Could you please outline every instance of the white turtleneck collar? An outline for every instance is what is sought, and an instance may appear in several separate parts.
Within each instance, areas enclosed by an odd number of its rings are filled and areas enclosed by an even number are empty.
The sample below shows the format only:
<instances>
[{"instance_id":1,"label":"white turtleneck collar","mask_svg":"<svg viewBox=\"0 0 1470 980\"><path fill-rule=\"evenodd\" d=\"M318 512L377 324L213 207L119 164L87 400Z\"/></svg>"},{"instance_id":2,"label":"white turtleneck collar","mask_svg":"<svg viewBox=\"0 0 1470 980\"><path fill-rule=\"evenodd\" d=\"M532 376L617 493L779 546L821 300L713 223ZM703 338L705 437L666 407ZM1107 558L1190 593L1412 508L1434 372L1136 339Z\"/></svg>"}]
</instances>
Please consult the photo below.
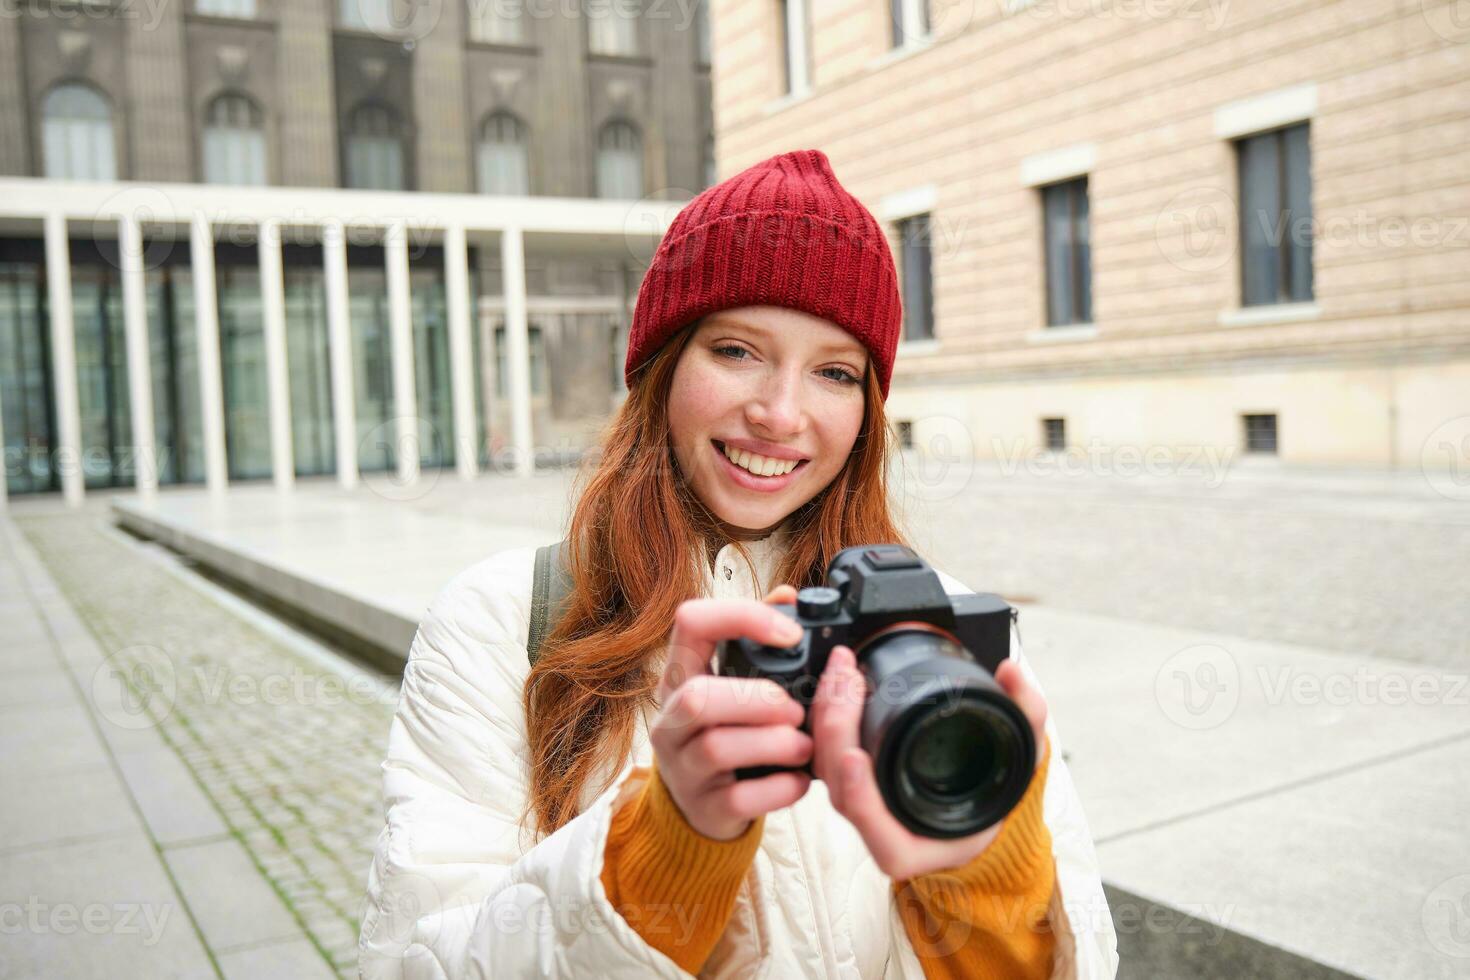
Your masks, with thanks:
<instances>
[{"instance_id":1,"label":"white turtleneck collar","mask_svg":"<svg viewBox=\"0 0 1470 980\"><path fill-rule=\"evenodd\" d=\"M768 534L761 538L737 543L733 541L727 543L717 552L712 566L707 573L708 594L712 597L738 597L763 598L773 585L772 579L790 541L791 521L789 517ZM742 543L750 556L753 569L747 566L738 548Z\"/></svg>"}]
</instances>

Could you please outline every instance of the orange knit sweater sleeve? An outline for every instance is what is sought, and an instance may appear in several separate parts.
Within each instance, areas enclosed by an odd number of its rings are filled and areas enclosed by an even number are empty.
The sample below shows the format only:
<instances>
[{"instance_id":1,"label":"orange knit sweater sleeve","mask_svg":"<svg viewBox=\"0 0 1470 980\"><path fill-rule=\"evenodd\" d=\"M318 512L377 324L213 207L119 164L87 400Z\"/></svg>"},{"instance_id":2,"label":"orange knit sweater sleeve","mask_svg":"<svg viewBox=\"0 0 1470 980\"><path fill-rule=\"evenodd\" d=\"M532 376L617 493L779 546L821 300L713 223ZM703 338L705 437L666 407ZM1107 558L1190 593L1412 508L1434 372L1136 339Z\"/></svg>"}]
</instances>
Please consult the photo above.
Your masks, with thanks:
<instances>
[{"instance_id":1,"label":"orange knit sweater sleeve","mask_svg":"<svg viewBox=\"0 0 1470 980\"><path fill-rule=\"evenodd\" d=\"M1001 832L984 853L963 867L893 883L902 920L928 978L1045 978L1050 972L1055 941L1045 919L1054 881L1050 834L1042 820L1041 798L1050 757L1049 741L1022 802L1004 820ZM636 771L629 781L643 780L614 815L605 848L601 880L610 902L641 937L692 975L700 970L725 929L741 883L759 846L765 818L758 819L739 837L725 842L704 837L687 824L654 768Z\"/></svg>"},{"instance_id":2,"label":"orange knit sweater sleeve","mask_svg":"<svg viewBox=\"0 0 1470 980\"><path fill-rule=\"evenodd\" d=\"M743 835L728 841L713 840L693 830L679 810L654 767L636 770L630 781L643 777L640 789L614 813L605 848L601 880L608 899L628 923L647 943L665 954L688 973L697 973L716 945L730 917L739 888L755 856L763 833L764 817L755 820Z\"/></svg>"},{"instance_id":3,"label":"orange knit sweater sleeve","mask_svg":"<svg viewBox=\"0 0 1470 980\"><path fill-rule=\"evenodd\" d=\"M1023 798L1002 823L1000 833L984 852L962 867L930 873L893 884L902 920L928 980L1004 978L1015 980L1050 977L1056 939L1046 916L1056 881L1050 833L1043 819L1043 795L1050 758L1050 738Z\"/></svg>"}]
</instances>

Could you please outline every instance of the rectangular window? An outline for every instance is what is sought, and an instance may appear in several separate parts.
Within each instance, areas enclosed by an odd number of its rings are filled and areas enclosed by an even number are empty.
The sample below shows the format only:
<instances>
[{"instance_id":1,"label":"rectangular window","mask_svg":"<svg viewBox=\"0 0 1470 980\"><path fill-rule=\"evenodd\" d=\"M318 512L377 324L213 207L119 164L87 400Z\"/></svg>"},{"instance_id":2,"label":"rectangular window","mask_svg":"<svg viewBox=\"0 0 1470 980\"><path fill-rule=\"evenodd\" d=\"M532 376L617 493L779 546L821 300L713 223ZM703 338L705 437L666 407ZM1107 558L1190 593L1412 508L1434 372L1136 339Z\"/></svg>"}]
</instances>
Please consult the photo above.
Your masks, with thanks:
<instances>
[{"instance_id":1,"label":"rectangular window","mask_svg":"<svg viewBox=\"0 0 1470 980\"><path fill-rule=\"evenodd\" d=\"M509 44L525 44L524 18L524 5L523 0L469 0L469 26L471 39L478 42Z\"/></svg>"},{"instance_id":2,"label":"rectangular window","mask_svg":"<svg viewBox=\"0 0 1470 980\"><path fill-rule=\"evenodd\" d=\"M1056 417L1042 419L1044 444L1046 449L1050 451L1064 451L1066 447L1065 419Z\"/></svg>"},{"instance_id":3,"label":"rectangular window","mask_svg":"<svg viewBox=\"0 0 1470 980\"><path fill-rule=\"evenodd\" d=\"M1264 305L1310 301L1313 297L1312 252L1312 220L1309 127L1305 123L1239 140L1236 145L1239 172L1242 306Z\"/></svg>"},{"instance_id":4,"label":"rectangular window","mask_svg":"<svg viewBox=\"0 0 1470 980\"><path fill-rule=\"evenodd\" d=\"M342 27L379 33L394 33L400 25L394 23L392 0L340 0L339 9L339 22Z\"/></svg>"},{"instance_id":5,"label":"rectangular window","mask_svg":"<svg viewBox=\"0 0 1470 980\"><path fill-rule=\"evenodd\" d=\"M209 15L245 19L253 19L256 14L256 5L255 0L196 0L196 12Z\"/></svg>"},{"instance_id":6,"label":"rectangular window","mask_svg":"<svg viewBox=\"0 0 1470 980\"><path fill-rule=\"evenodd\" d=\"M891 26L891 40L893 48L898 48L927 36L930 30L928 0L889 0L889 7Z\"/></svg>"},{"instance_id":7,"label":"rectangular window","mask_svg":"<svg viewBox=\"0 0 1470 980\"><path fill-rule=\"evenodd\" d=\"M933 324L933 288L931 254L930 215L918 214L897 221L900 250L904 340L932 339L934 335Z\"/></svg>"},{"instance_id":8,"label":"rectangular window","mask_svg":"<svg viewBox=\"0 0 1470 980\"><path fill-rule=\"evenodd\" d=\"M634 56L638 54L637 36L639 11L632 7L632 0L585 0L585 12L588 22L588 49L590 53L623 56Z\"/></svg>"},{"instance_id":9,"label":"rectangular window","mask_svg":"<svg viewBox=\"0 0 1470 980\"><path fill-rule=\"evenodd\" d=\"M1251 453L1276 454L1278 450L1277 414L1245 414L1243 418L1245 433L1246 451Z\"/></svg>"},{"instance_id":10,"label":"rectangular window","mask_svg":"<svg viewBox=\"0 0 1470 980\"><path fill-rule=\"evenodd\" d=\"M1087 177L1042 187L1045 246L1047 321L1050 326L1092 323L1088 186Z\"/></svg>"},{"instance_id":11,"label":"rectangular window","mask_svg":"<svg viewBox=\"0 0 1470 980\"><path fill-rule=\"evenodd\" d=\"M904 449L912 449L914 445L913 434L913 422L910 420L901 420L897 422L897 431L899 446Z\"/></svg>"},{"instance_id":12,"label":"rectangular window","mask_svg":"<svg viewBox=\"0 0 1470 980\"><path fill-rule=\"evenodd\" d=\"M785 84L784 90L786 94L797 95L804 94L810 89L810 64L807 52L806 0L779 0L778 7L784 56Z\"/></svg>"}]
</instances>

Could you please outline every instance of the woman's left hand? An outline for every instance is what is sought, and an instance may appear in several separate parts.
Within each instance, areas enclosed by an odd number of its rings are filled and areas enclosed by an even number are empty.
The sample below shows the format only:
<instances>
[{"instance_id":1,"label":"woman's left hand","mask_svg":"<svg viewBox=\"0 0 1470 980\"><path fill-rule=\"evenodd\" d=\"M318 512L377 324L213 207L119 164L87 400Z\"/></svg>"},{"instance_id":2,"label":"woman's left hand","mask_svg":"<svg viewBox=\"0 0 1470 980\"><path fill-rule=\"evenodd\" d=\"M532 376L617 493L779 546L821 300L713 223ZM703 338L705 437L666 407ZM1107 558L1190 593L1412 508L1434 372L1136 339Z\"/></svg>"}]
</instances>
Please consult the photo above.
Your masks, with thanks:
<instances>
[{"instance_id":1,"label":"woman's left hand","mask_svg":"<svg viewBox=\"0 0 1470 980\"><path fill-rule=\"evenodd\" d=\"M866 681L850 648L840 645L833 650L812 701L811 730L814 740L813 773L825 783L832 806L856 827L881 870L894 880L904 880L934 871L963 866L983 852L999 835L1005 819L971 836L952 839L929 838L911 832L890 813L876 783L872 758L859 744L859 725L866 700ZM1017 703L1032 724L1039 763L1047 742L1044 727L1048 709L1040 692L1026 680L1017 662L1007 659L994 674L1003 690Z\"/></svg>"}]
</instances>

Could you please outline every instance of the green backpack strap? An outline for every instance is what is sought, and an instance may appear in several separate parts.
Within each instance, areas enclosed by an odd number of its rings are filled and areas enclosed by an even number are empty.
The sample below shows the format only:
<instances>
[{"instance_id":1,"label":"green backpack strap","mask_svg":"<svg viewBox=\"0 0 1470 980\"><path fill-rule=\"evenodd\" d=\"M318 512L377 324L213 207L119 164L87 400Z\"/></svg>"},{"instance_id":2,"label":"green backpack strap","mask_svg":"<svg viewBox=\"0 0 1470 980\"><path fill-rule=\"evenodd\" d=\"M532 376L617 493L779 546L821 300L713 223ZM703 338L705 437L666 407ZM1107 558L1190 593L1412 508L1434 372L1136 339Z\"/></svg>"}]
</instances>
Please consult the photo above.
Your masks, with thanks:
<instances>
[{"instance_id":1,"label":"green backpack strap","mask_svg":"<svg viewBox=\"0 0 1470 980\"><path fill-rule=\"evenodd\" d=\"M563 563L561 553L564 540L537 548L535 556L527 649L529 662L532 666L536 663L541 645L554 627L562 612L561 604L571 590L571 580Z\"/></svg>"}]
</instances>

